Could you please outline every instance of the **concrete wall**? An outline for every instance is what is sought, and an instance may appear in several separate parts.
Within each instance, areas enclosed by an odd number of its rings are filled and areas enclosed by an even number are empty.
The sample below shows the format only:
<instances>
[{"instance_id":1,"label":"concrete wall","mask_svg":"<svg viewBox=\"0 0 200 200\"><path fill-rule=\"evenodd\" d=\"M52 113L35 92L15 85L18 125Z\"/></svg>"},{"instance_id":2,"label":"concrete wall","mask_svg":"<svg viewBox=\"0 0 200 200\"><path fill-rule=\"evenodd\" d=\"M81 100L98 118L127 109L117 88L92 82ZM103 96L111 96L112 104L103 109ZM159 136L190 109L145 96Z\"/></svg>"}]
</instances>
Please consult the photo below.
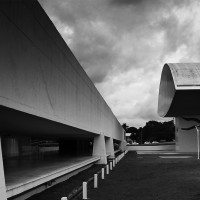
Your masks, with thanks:
<instances>
[{"instance_id":1,"label":"concrete wall","mask_svg":"<svg viewBox=\"0 0 200 200\"><path fill-rule=\"evenodd\" d=\"M158 145L152 146L148 145L150 146L144 145L128 145L127 148L128 151L166 151L173 150L171 151L175 150L175 145Z\"/></svg>"},{"instance_id":2,"label":"concrete wall","mask_svg":"<svg viewBox=\"0 0 200 200\"><path fill-rule=\"evenodd\" d=\"M182 117L177 117L175 118L176 136L176 150L182 152L196 152L197 150L197 137L196 130L194 126L200 123L200 116L184 116ZM188 129L190 130L184 130L184 128ZM199 122L198 122L195 120L199 120Z\"/></svg>"},{"instance_id":3,"label":"concrete wall","mask_svg":"<svg viewBox=\"0 0 200 200\"><path fill-rule=\"evenodd\" d=\"M7 159L23 156L32 155L36 151L40 153L40 149L34 149L30 143L31 137L38 136L44 139L50 137L59 141L59 154L81 152L92 153L91 146L93 143L93 156L98 156L99 163L107 164L107 151L112 155L114 151L113 140L117 141L122 145L124 141L124 132L120 124L115 116L81 66L40 5L36 0L5 0L0 2L0 125L0 136L2 139L2 153L0 140L0 194L2 200L6 200L6 190L2 155ZM110 142L106 144L105 138ZM13 173L16 169L13 166Z\"/></svg>"},{"instance_id":4,"label":"concrete wall","mask_svg":"<svg viewBox=\"0 0 200 200\"><path fill-rule=\"evenodd\" d=\"M48 119L97 134L103 133L104 135L121 141L123 136L123 131L118 121L108 106L74 56L48 17L40 6L38 2L32 0L26 1L12 1L0 1L0 19L1 17L0 29L0 105L7 107L47 119Z\"/></svg>"}]
</instances>

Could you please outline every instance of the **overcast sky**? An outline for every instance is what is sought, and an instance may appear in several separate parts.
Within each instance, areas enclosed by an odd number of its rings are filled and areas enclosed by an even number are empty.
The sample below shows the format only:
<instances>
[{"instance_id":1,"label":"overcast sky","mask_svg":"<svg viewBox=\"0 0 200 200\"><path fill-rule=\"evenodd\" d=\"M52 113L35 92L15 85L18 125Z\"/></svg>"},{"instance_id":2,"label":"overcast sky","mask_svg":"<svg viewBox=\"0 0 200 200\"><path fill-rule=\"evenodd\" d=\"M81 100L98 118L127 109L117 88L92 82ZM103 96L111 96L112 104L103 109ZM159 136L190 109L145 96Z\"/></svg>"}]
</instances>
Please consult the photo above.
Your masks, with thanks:
<instances>
[{"instance_id":1,"label":"overcast sky","mask_svg":"<svg viewBox=\"0 0 200 200\"><path fill-rule=\"evenodd\" d=\"M147 121L152 120L162 121L164 119L159 117L157 113L158 95L161 72L164 63L171 62L199 62L200 58L200 1L190 0L39 0L41 4L72 51L78 60L106 101L118 119L120 123L126 123L130 126L144 126Z\"/></svg>"}]
</instances>

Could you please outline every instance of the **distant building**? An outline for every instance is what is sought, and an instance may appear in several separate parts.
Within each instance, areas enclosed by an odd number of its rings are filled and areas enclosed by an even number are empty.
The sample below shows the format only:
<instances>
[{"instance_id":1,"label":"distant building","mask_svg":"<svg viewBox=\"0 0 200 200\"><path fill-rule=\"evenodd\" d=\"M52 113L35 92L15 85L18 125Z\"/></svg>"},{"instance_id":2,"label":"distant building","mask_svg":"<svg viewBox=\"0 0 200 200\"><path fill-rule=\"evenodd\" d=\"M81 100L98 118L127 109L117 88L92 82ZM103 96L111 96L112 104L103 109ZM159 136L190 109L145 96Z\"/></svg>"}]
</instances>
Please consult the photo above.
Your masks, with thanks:
<instances>
[{"instance_id":1,"label":"distant building","mask_svg":"<svg viewBox=\"0 0 200 200\"><path fill-rule=\"evenodd\" d=\"M197 142L196 131L195 126L200 124L200 63L169 63L164 65L162 72L159 91L158 110L158 114L162 117L174 117L175 127L176 150L182 152L193 152L197 151Z\"/></svg>"},{"instance_id":2,"label":"distant building","mask_svg":"<svg viewBox=\"0 0 200 200\"><path fill-rule=\"evenodd\" d=\"M126 140L128 143L132 143L133 142L130 138L130 137L132 133L125 133L126 139Z\"/></svg>"}]
</instances>

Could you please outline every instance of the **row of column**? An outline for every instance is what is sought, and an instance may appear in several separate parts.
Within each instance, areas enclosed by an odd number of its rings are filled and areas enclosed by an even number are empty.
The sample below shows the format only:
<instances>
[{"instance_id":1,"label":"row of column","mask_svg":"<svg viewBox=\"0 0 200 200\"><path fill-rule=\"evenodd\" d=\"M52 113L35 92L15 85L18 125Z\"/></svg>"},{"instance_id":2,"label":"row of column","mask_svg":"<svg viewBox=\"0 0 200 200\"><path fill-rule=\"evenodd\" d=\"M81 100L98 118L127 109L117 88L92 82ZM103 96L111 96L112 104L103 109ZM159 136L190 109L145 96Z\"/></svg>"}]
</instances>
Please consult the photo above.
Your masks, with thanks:
<instances>
[{"instance_id":1,"label":"row of column","mask_svg":"<svg viewBox=\"0 0 200 200\"><path fill-rule=\"evenodd\" d=\"M97 156L100 157L98 164L107 164L107 158L109 155L109 158L115 158L114 145L113 139L114 138L106 137L102 134L101 134L94 137L93 146L93 156ZM0 192L1 200L7 200L6 193L6 187L5 180L3 162L2 151L1 140L1 136L0 139ZM123 152L125 149L125 144L122 140L119 145L121 146L119 147ZM17 145L13 145L11 146L15 149L15 153L18 152L14 147Z\"/></svg>"},{"instance_id":2,"label":"row of column","mask_svg":"<svg viewBox=\"0 0 200 200\"><path fill-rule=\"evenodd\" d=\"M107 164L107 156L109 156L109 158L115 158L114 146L113 139L114 138L106 137L102 134L99 135L94 137L93 148L93 156L97 156L100 157L98 164ZM120 150L124 151L125 149L125 142L121 140L119 145Z\"/></svg>"}]
</instances>

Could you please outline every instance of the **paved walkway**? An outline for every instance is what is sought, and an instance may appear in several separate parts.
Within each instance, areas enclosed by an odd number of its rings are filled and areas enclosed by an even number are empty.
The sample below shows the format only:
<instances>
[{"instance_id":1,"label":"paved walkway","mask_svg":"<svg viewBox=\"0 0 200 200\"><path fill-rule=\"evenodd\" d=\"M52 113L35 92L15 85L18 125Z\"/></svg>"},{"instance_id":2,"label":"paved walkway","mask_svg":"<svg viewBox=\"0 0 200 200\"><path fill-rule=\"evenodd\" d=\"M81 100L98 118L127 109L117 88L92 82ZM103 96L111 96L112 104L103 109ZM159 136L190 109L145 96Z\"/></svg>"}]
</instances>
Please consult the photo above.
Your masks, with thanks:
<instances>
[{"instance_id":1,"label":"paved walkway","mask_svg":"<svg viewBox=\"0 0 200 200\"><path fill-rule=\"evenodd\" d=\"M100 180L99 188L90 190L87 197L91 200L103 200L101 199L110 200L178 200L195 200L200 199L200 161L196 159L196 155L194 154L184 156L182 153L179 158L178 156L179 154L173 157L171 153L169 154L165 153L165 154L144 154L137 155L133 152L129 152L117 165L111 173L110 175L106 175L106 179L101 181Z\"/></svg>"}]
</instances>

